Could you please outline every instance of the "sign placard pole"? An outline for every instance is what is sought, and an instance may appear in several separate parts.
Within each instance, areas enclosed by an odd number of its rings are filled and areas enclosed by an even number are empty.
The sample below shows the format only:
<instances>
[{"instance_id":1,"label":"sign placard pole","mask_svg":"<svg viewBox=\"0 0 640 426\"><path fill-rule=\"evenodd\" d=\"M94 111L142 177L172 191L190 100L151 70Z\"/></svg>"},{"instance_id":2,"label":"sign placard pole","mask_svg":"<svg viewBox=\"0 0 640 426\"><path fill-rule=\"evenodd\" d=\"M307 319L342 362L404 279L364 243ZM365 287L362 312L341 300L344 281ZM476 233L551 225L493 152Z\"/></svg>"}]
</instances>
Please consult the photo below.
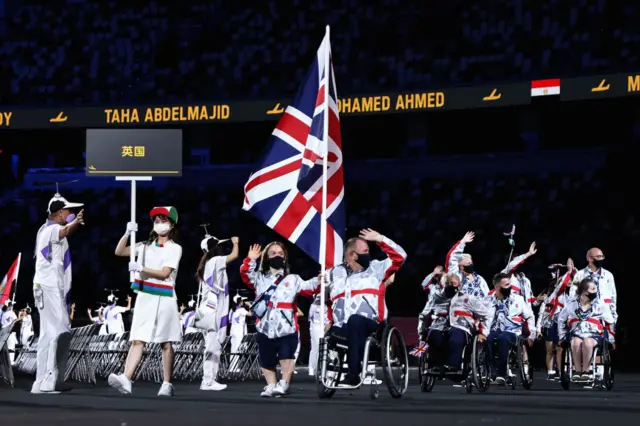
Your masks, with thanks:
<instances>
[{"instance_id":1,"label":"sign placard pole","mask_svg":"<svg viewBox=\"0 0 640 426\"><path fill-rule=\"evenodd\" d=\"M115 176L116 181L131 181L131 215L130 222L136 222L136 215L137 185L137 181L151 181L153 177L145 176ZM130 236L130 262L135 262L135 256L136 236L136 232L132 232ZM131 271L130 274L130 280L132 284L135 279L135 272Z\"/></svg>"}]
</instances>

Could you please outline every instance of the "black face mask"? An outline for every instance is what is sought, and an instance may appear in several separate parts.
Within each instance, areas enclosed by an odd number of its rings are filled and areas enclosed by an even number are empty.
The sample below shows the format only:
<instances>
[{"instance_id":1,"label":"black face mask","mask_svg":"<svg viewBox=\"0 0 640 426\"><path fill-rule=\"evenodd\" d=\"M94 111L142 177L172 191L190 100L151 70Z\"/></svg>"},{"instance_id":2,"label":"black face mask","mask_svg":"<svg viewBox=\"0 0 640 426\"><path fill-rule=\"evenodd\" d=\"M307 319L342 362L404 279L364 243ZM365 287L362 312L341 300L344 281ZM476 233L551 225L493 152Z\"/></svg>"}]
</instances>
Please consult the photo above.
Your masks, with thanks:
<instances>
[{"instance_id":1,"label":"black face mask","mask_svg":"<svg viewBox=\"0 0 640 426\"><path fill-rule=\"evenodd\" d=\"M595 299L597 296L597 292L595 293L586 293L587 298L591 301L595 300Z\"/></svg>"},{"instance_id":2,"label":"black face mask","mask_svg":"<svg viewBox=\"0 0 640 426\"><path fill-rule=\"evenodd\" d=\"M601 268L603 264L603 260L601 259L595 259L597 260L593 260L593 265L597 268Z\"/></svg>"},{"instance_id":3,"label":"black face mask","mask_svg":"<svg viewBox=\"0 0 640 426\"><path fill-rule=\"evenodd\" d=\"M444 294L446 298L452 298L457 292L457 288L449 285L444 287Z\"/></svg>"},{"instance_id":4,"label":"black face mask","mask_svg":"<svg viewBox=\"0 0 640 426\"><path fill-rule=\"evenodd\" d=\"M501 292L504 298L508 298L510 296L511 292L511 287L507 288L501 288Z\"/></svg>"},{"instance_id":5,"label":"black face mask","mask_svg":"<svg viewBox=\"0 0 640 426\"><path fill-rule=\"evenodd\" d=\"M272 268L278 270L283 269L285 264L285 258L280 256L276 256L268 259L268 263L271 269Z\"/></svg>"},{"instance_id":6,"label":"black face mask","mask_svg":"<svg viewBox=\"0 0 640 426\"><path fill-rule=\"evenodd\" d=\"M474 271L474 265L472 264L467 264L469 265L465 265L462 267L464 272L469 273L473 273Z\"/></svg>"},{"instance_id":7,"label":"black face mask","mask_svg":"<svg viewBox=\"0 0 640 426\"><path fill-rule=\"evenodd\" d=\"M369 267L371 259L370 260L370 255L365 253L361 254L357 253L358 255L356 262L360 265L366 270Z\"/></svg>"}]
</instances>

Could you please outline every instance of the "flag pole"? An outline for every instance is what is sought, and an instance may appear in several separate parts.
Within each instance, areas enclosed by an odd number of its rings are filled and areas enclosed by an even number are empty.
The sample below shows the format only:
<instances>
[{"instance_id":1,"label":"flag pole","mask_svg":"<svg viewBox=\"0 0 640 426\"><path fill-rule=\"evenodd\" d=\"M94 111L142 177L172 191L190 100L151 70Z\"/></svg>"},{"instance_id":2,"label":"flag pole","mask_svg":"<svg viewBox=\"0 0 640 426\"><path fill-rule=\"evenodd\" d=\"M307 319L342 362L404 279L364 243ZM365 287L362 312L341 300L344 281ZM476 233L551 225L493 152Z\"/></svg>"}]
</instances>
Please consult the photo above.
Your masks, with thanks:
<instances>
[{"instance_id":1,"label":"flag pole","mask_svg":"<svg viewBox=\"0 0 640 426\"><path fill-rule=\"evenodd\" d=\"M20 252L18 257L18 261L16 270L15 281L13 288L14 292L13 293L12 303L16 304L15 303L15 300L18 282L18 278L19 274L21 259L21 252Z\"/></svg>"},{"instance_id":2,"label":"flag pole","mask_svg":"<svg viewBox=\"0 0 640 426\"><path fill-rule=\"evenodd\" d=\"M319 258L321 266L321 273L322 277L320 291L320 311L321 315L318 327L318 336L324 336L324 322L326 306L325 305L325 291L326 287L324 277L326 270L327 213L327 205L328 157L329 133L330 93L329 88L331 83L330 78L331 61L330 48L330 28L327 24L325 37L323 42L324 46L324 98L325 110L324 112L322 154L322 209L320 229L320 254Z\"/></svg>"}]
</instances>

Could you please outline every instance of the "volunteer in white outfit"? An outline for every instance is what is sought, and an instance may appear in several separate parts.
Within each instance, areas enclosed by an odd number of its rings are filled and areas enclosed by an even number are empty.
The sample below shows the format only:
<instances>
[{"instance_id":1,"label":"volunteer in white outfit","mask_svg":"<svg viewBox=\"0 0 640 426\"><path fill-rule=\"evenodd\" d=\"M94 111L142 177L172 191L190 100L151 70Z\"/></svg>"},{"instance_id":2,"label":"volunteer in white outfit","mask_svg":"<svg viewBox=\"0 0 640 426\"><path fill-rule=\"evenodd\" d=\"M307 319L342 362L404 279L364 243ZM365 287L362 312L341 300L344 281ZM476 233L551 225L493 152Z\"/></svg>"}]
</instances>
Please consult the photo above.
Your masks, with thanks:
<instances>
[{"instance_id":1,"label":"volunteer in white outfit","mask_svg":"<svg viewBox=\"0 0 640 426\"><path fill-rule=\"evenodd\" d=\"M36 379L31 389L31 393L58 393L62 386L67 365L70 341L70 322L67 304L71 288L71 259L67 237L83 224L83 210L76 216L72 213L72 209L82 207L82 203L70 203L58 193L49 202L47 211L48 215L46 223L39 229L36 240L35 254L34 297L35 305L39 312L39 336L37 348L37 366Z\"/></svg>"},{"instance_id":2,"label":"volunteer in white outfit","mask_svg":"<svg viewBox=\"0 0 640 426\"><path fill-rule=\"evenodd\" d=\"M14 311L13 301L7 300L2 308L2 313L0 317L0 321L2 329L9 328L13 328L14 324L17 320L17 317ZM12 366L15 358L15 347L17 342L16 333L12 331L9 335L7 342L7 348L10 352L9 356Z\"/></svg>"},{"instance_id":3,"label":"volunteer in white outfit","mask_svg":"<svg viewBox=\"0 0 640 426\"><path fill-rule=\"evenodd\" d=\"M201 300L196 312L194 326L206 331L203 367L203 378L200 389L214 391L224 390L228 386L217 382L221 352L226 338L229 319L229 285L226 271L227 265L238 258L238 237L230 238L233 245L232 253L226 255L225 242L229 240L219 240L214 237L207 235L201 243L201 248L204 252L197 271L196 275L200 282L201 294Z\"/></svg>"},{"instance_id":4,"label":"volunteer in white outfit","mask_svg":"<svg viewBox=\"0 0 640 426\"><path fill-rule=\"evenodd\" d=\"M173 206L166 207L154 207L150 213L154 226L147 241L136 245L136 262L130 262L128 270L136 272L136 278L131 287L137 295L130 333L131 344L123 375L110 374L108 384L124 394L131 394L131 381L143 355L144 345L148 342L161 344L164 381L157 396L173 396L171 380L174 356L172 343L181 341L182 333L175 289L175 284L180 260L182 256L182 247L173 241L177 236L178 211ZM127 247L127 241L131 232L137 231L137 224L129 222L127 226L127 230L115 250L115 255L126 257L130 256L130 247Z\"/></svg>"},{"instance_id":5,"label":"volunteer in white outfit","mask_svg":"<svg viewBox=\"0 0 640 426\"><path fill-rule=\"evenodd\" d=\"M446 257L447 272L457 274L461 280L461 286L460 293L467 294L477 297L485 297L489 295L490 290L484 278L475 272L473 262L471 255L463 252L466 244L473 242L475 235L473 232L467 232L464 237L451 248Z\"/></svg>"},{"instance_id":6,"label":"volunteer in white outfit","mask_svg":"<svg viewBox=\"0 0 640 426\"><path fill-rule=\"evenodd\" d=\"M252 315L245 306L247 303L247 298L235 294L233 300L236 305L236 309L229 313L229 321L231 325L230 330L230 351L232 355L231 357L230 368L232 372L237 372L239 369L240 358L237 354L241 351L242 342L247 332L246 318Z\"/></svg>"},{"instance_id":7,"label":"volunteer in white outfit","mask_svg":"<svg viewBox=\"0 0 640 426\"><path fill-rule=\"evenodd\" d=\"M231 325L230 332L231 353L237 353L243 339L247 332L246 318L252 314L246 309L245 305L247 298L236 295L233 300L236 304L236 308L229 315Z\"/></svg>"},{"instance_id":8,"label":"volunteer in white outfit","mask_svg":"<svg viewBox=\"0 0 640 426\"><path fill-rule=\"evenodd\" d=\"M287 251L281 242L272 242L266 246L263 253L260 245L254 244L251 248L240 269L241 277L247 286L255 291L256 297L252 310L259 319L256 326L259 363L268 384L260 395L264 397L287 395L293 373L295 352L298 342L296 328L296 299L298 295L309 297L318 292L321 282L316 278L304 282L298 275L289 273ZM277 381L276 369L279 362L283 379ZM256 261L261 258L259 267Z\"/></svg>"},{"instance_id":9,"label":"volunteer in white outfit","mask_svg":"<svg viewBox=\"0 0 640 426\"><path fill-rule=\"evenodd\" d=\"M318 326L322 321L325 332L328 330L331 324L331 310L329 306L325 307L324 312L324 320L322 320L322 311L320 303L321 295L317 293L309 310L310 340L310 346L309 363L308 367L309 375L314 376L318 361L319 347L319 340L324 336L320 334Z\"/></svg>"},{"instance_id":10,"label":"volunteer in white outfit","mask_svg":"<svg viewBox=\"0 0 640 426\"><path fill-rule=\"evenodd\" d=\"M124 335L125 329L122 314L131 310L132 297L127 295L127 306L125 307L117 305L118 298L112 295L110 295L109 305L102 311L102 313L108 334L114 334L118 336Z\"/></svg>"},{"instance_id":11,"label":"volunteer in white outfit","mask_svg":"<svg viewBox=\"0 0 640 426\"><path fill-rule=\"evenodd\" d=\"M31 339L34 334L32 317L31 316L31 309L28 305L25 309L21 311L20 316L21 325L20 336L20 342L24 347L28 347Z\"/></svg>"}]
</instances>

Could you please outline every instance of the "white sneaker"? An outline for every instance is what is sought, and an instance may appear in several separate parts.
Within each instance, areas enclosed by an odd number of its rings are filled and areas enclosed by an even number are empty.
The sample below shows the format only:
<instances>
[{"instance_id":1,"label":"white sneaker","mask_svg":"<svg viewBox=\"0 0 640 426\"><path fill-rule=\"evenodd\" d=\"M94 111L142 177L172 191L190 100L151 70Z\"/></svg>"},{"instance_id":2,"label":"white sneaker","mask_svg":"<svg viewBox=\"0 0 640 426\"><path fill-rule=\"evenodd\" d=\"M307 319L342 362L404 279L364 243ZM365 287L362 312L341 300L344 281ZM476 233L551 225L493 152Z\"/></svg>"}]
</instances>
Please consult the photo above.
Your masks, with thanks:
<instances>
[{"instance_id":1,"label":"white sneaker","mask_svg":"<svg viewBox=\"0 0 640 426\"><path fill-rule=\"evenodd\" d=\"M309 370L308 375L311 376L315 376L315 371L313 370Z\"/></svg>"},{"instance_id":2,"label":"white sneaker","mask_svg":"<svg viewBox=\"0 0 640 426\"><path fill-rule=\"evenodd\" d=\"M282 380L280 380L275 387L272 392L273 396L282 396L288 394L289 386L289 385L286 381Z\"/></svg>"},{"instance_id":3,"label":"white sneaker","mask_svg":"<svg viewBox=\"0 0 640 426\"><path fill-rule=\"evenodd\" d=\"M368 376L364 378L363 383L365 385L370 385L374 384L377 385L381 385L382 383L382 381L374 378L370 376ZM374 382L375 379L375 384Z\"/></svg>"},{"instance_id":4,"label":"white sneaker","mask_svg":"<svg viewBox=\"0 0 640 426\"><path fill-rule=\"evenodd\" d=\"M200 387L200 390L207 391L221 391L227 388L227 384L221 384L214 380L210 383L206 384L202 383Z\"/></svg>"},{"instance_id":5,"label":"white sneaker","mask_svg":"<svg viewBox=\"0 0 640 426\"><path fill-rule=\"evenodd\" d=\"M132 385L130 380L123 374L118 375L114 374L110 374L108 378L108 384L123 394L131 394L132 390Z\"/></svg>"},{"instance_id":6,"label":"white sneaker","mask_svg":"<svg viewBox=\"0 0 640 426\"><path fill-rule=\"evenodd\" d=\"M274 397L273 392L276 386L277 385L274 385L270 384L266 386L261 393L260 397Z\"/></svg>"},{"instance_id":7,"label":"white sneaker","mask_svg":"<svg viewBox=\"0 0 640 426\"><path fill-rule=\"evenodd\" d=\"M42 390L41 387L41 383L38 382L34 382L31 389L30 393L33 394L58 394L61 392L54 390Z\"/></svg>"},{"instance_id":8,"label":"white sneaker","mask_svg":"<svg viewBox=\"0 0 640 426\"><path fill-rule=\"evenodd\" d=\"M174 394L174 389L172 384L170 383L163 383L158 393L158 396L173 396Z\"/></svg>"}]
</instances>

